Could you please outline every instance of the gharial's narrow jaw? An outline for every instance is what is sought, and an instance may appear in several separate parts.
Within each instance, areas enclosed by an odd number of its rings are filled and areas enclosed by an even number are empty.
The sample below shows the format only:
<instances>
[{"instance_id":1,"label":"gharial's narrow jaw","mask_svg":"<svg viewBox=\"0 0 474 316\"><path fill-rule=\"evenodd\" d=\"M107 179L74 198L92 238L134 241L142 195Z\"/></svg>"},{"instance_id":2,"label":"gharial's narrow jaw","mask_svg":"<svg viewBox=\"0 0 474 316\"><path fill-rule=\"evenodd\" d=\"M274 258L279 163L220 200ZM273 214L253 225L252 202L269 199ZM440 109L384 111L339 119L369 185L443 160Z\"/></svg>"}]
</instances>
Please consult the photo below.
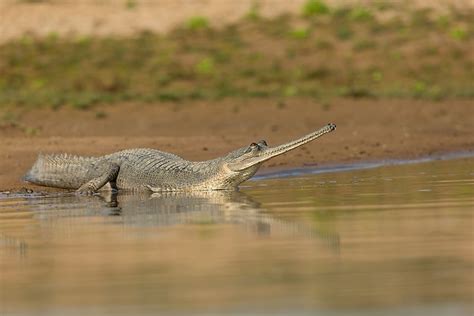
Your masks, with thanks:
<instances>
[{"instance_id":1,"label":"gharial's narrow jaw","mask_svg":"<svg viewBox=\"0 0 474 316\"><path fill-rule=\"evenodd\" d=\"M269 147L263 148L255 153L254 155L244 156L238 158L234 161L227 164L228 167L233 171L238 172L249 168L258 164L260 164L272 158L285 153L316 139L325 134L335 130L337 125L331 123L316 131L293 141L286 143L276 147Z\"/></svg>"}]
</instances>

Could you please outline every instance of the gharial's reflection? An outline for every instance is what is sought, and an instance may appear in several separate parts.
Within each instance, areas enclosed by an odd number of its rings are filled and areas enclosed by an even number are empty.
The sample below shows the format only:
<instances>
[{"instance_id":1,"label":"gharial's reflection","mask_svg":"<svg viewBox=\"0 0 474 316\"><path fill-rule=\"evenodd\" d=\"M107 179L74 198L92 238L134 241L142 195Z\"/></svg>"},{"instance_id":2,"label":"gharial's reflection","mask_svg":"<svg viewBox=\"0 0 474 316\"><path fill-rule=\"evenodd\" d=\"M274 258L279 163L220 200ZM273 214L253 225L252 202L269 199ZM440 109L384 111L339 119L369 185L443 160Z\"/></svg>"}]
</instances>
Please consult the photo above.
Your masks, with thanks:
<instances>
[{"instance_id":1,"label":"gharial's reflection","mask_svg":"<svg viewBox=\"0 0 474 316\"><path fill-rule=\"evenodd\" d=\"M236 191L171 192L167 193L142 194L124 192L116 193L106 191L101 194L92 197L71 195L51 197L45 200L31 203L39 218L50 220L54 217L103 216L115 216L117 221L125 225L142 226L167 226L189 224L233 224L238 225L248 231L264 236L279 235L277 234L300 236L307 238L317 238L322 240L332 248L337 250L339 246L339 236L334 233L322 232L311 226L300 222L281 219L262 208L261 204L243 192Z\"/></svg>"}]
</instances>

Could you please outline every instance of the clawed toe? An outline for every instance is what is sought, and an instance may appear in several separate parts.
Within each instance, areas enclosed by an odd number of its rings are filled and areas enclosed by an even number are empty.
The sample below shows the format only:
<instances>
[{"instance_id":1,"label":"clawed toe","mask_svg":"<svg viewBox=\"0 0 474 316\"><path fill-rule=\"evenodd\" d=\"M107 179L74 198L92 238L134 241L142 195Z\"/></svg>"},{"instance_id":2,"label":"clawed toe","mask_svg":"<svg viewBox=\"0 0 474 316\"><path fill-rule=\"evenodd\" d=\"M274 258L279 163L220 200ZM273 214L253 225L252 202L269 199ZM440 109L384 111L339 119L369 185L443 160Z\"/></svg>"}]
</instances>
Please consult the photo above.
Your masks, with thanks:
<instances>
[{"instance_id":1,"label":"clawed toe","mask_svg":"<svg viewBox=\"0 0 474 316\"><path fill-rule=\"evenodd\" d=\"M76 190L76 194L81 195L92 195L97 194L96 190L88 186L83 186Z\"/></svg>"}]
</instances>

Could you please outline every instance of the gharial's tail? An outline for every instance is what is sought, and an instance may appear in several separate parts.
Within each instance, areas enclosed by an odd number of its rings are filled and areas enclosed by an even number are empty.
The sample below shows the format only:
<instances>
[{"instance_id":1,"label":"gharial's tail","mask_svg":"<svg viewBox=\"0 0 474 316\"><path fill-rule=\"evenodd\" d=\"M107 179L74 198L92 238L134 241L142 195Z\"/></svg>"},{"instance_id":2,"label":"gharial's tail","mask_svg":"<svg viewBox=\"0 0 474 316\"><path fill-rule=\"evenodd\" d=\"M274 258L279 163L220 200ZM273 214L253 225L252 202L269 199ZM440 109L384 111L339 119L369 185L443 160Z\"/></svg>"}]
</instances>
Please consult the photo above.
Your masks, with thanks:
<instances>
[{"instance_id":1,"label":"gharial's tail","mask_svg":"<svg viewBox=\"0 0 474 316\"><path fill-rule=\"evenodd\" d=\"M26 174L23 179L26 181L39 185L63 188L76 189L78 188L87 181L87 174L90 169L91 164L95 162L98 159L94 157L84 157L66 154L60 154L46 155L40 154L31 169Z\"/></svg>"}]
</instances>

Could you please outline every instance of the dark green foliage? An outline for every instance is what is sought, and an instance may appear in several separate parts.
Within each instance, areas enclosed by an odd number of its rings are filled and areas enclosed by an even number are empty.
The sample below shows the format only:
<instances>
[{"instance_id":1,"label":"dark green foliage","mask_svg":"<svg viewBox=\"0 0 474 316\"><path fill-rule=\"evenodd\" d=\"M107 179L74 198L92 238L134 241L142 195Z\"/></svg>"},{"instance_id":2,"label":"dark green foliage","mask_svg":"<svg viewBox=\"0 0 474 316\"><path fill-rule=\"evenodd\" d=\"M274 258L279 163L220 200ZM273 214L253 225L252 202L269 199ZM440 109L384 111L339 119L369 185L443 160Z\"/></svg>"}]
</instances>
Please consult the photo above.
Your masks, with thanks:
<instances>
[{"instance_id":1,"label":"dark green foliage","mask_svg":"<svg viewBox=\"0 0 474 316\"><path fill-rule=\"evenodd\" d=\"M348 40L352 38L353 36L353 32L348 25L340 25L340 26L336 28L336 37L340 40Z\"/></svg>"}]
</instances>

